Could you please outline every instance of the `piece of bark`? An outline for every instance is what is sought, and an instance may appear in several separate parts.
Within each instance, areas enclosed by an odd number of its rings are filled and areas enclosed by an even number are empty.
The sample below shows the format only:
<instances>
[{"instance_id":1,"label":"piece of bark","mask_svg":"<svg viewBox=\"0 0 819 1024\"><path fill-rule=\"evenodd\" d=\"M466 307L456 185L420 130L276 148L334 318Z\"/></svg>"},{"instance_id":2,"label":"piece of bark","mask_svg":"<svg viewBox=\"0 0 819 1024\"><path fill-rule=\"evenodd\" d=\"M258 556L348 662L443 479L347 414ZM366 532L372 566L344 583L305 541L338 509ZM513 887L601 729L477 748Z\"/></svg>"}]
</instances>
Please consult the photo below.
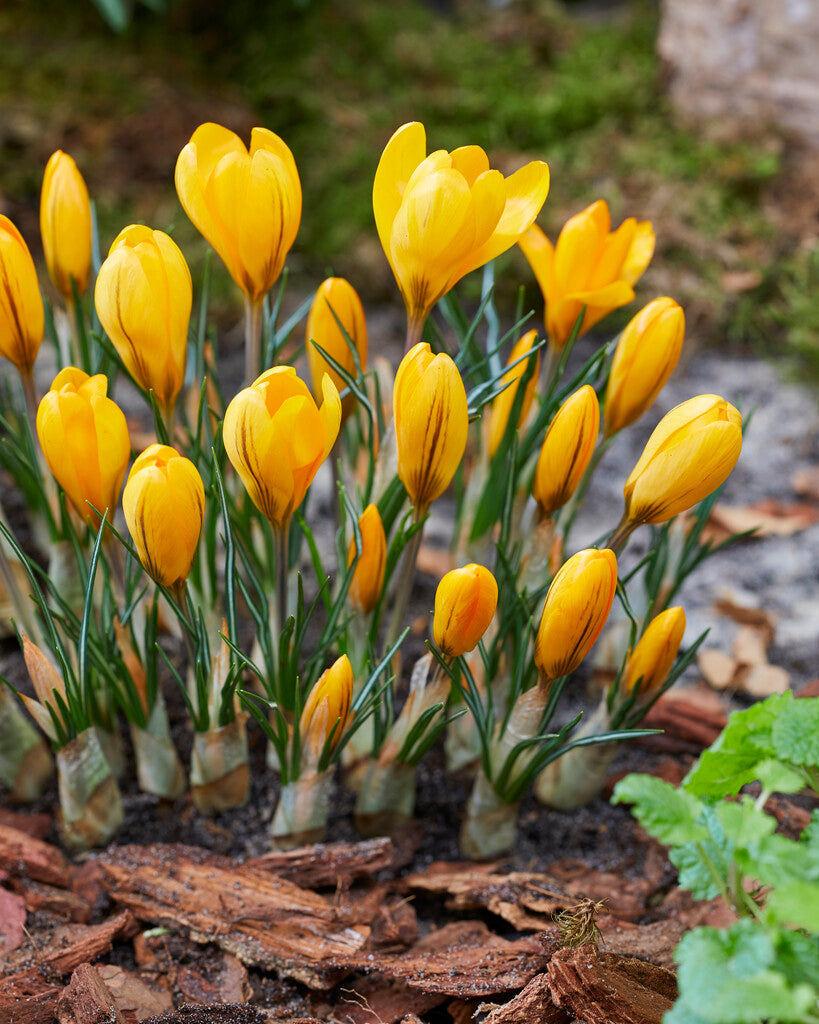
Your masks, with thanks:
<instances>
[{"instance_id":1,"label":"piece of bark","mask_svg":"<svg viewBox=\"0 0 819 1024\"><path fill-rule=\"evenodd\" d=\"M16 830L21 831L36 839L44 840L52 827L52 818L49 814L18 811L0 807L0 826L10 827Z\"/></svg>"},{"instance_id":2,"label":"piece of bark","mask_svg":"<svg viewBox=\"0 0 819 1024\"><path fill-rule=\"evenodd\" d=\"M0 863L9 875L28 878L67 889L70 881L71 865L57 848L34 837L19 829L0 824Z\"/></svg>"},{"instance_id":3,"label":"piece of bark","mask_svg":"<svg viewBox=\"0 0 819 1024\"><path fill-rule=\"evenodd\" d=\"M565 859L549 865L559 885L571 894L571 905L577 903L578 898L586 898L595 902L603 901L606 912L616 917L628 920L637 920L645 913L647 902L659 886L651 879L644 876L634 879L625 879L622 874L589 868L584 862L574 859Z\"/></svg>"},{"instance_id":4,"label":"piece of bark","mask_svg":"<svg viewBox=\"0 0 819 1024\"><path fill-rule=\"evenodd\" d=\"M444 1002L447 996L439 993L424 993L403 983L379 978L367 978L343 984L338 1000L332 1008L332 1018L346 1024L393 1024L404 1019L409 1014L423 1014Z\"/></svg>"},{"instance_id":5,"label":"piece of bark","mask_svg":"<svg viewBox=\"0 0 819 1024\"><path fill-rule=\"evenodd\" d=\"M93 856L80 866L73 868L70 881L70 887L73 892L87 903L95 916L102 916L108 909L109 900L105 889L102 883L102 869Z\"/></svg>"},{"instance_id":6,"label":"piece of bark","mask_svg":"<svg viewBox=\"0 0 819 1024\"><path fill-rule=\"evenodd\" d=\"M482 1024L567 1024L571 1019L565 1010L555 1005L551 995L548 975L544 973L538 975L529 982L521 992L508 1002L490 1009L489 1013L482 1019ZM478 1009L484 1011L490 1007L483 1003Z\"/></svg>"},{"instance_id":7,"label":"piece of bark","mask_svg":"<svg viewBox=\"0 0 819 1024\"><path fill-rule=\"evenodd\" d=\"M289 851L275 851L245 862L247 866L261 868L293 881L300 886L309 888L346 886L357 877L369 877L382 870L391 866L395 852L391 838L382 837L355 843L334 843L305 846Z\"/></svg>"},{"instance_id":8,"label":"piece of bark","mask_svg":"<svg viewBox=\"0 0 819 1024\"><path fill-rule=\"evenodd\" d=\"M662 919L648 924L637 924L606 914L599 914L596 920L601 936L600 946L606 951L623 956L648 961L666 967L672 965L674 951L682 936L690 927L688 922L679 918Z\"/></svg>"},{"instance_id":9,"label":"piece of bark","mask_svg":"<svg viewBox=\"0 0 819 1024\"><path fill-rule=\"evenodd\" d=\"M673 973L657 966L604 953L598 953L594 946L587 945L576 949L559 950L552 958L547 969L549 988L554 1004L586 1024L661 1024L663 1014L670 1009L676 997L676 983Z\"/></svg>"},{"instance_id":10,"label":"piece of bark","mask_svg":"<svg viewBox=\"0 0 819 1024\"><path fill-rule=\"evenodd\" d=\"M453 923L429 934L409 951L400 955L371 953L365 956L347 958L342 965L349 970L357 970L399 980L424 992L436 992L461 998L481 997L521 988L545 967L547 957L538 938L531 935L511 942L491 933L482 921Z\"/></svg>"},{"instance_id":11,"label":"piece of bark","mask_svg":"<svg viewBox=\"0 0 819 1024\"><path fill-rule=\"evenodd\" d=\"M56 1003L63 988L54 986L36 995L25 995L16 993L13 988L9 987L0 993L0 1024L53 1024L55 1017Z\"/></svg>"},{"instance_id":12,"label":"piece of bark","mask_svg":"<svg viewBox=\"0 0 819 1024\"><path fill-rule=\"evenodd\" d=\"M75 969L69 983L58 1000L56 1013L60 1024L125 1024L116 1002L93 965L85 963Z\"/></svg>"},{"instance_id":13,"label":"piece of bark","mask_svg":"<svg viewBox=\"0 0 819 1024\"><path fill-rule=\"evenodd\" d=\"M666 733L666 737L677 739L701 749L710 746L727 724L727 714L715 698L709 702L707 689L702 688L679 695L666 694L656 702L644 719L642 725L646 728L662 729ZM643 741L653 740L657 737L644 737Z\"/></svg>"},{"instance_id":14,"label":"piece of bark","mask_svg":"<svg viewBox=\"0 0 819 1024\"><path fill-rule=\"evenodd\" d=\"M237 1003L247 1003L253 995L246 968L237 958L228 953L222 952L217 962L209 968L207 977L193 967L185 965L179 967L176 978L176 986L187 1002L212 1004Z\"/></svg>"},{"instance_id":15,"label":"piece of bark","mask_svg":"<svg viewBox=\"0 0 819 1024\"><path fill-rule=\"evenodd\" d=\"M410 876L405 882L411 890L448 895L446 908L458 911L486 909L505 920L519 931L539 931L551 925L554 912L566 909L576 903L576 899L554 878L547 874L519 872L507 874L494 874L495 865L465 866L461 863L436 862L424 871Z\"/></svg>"},{"instance_id":16,"label":"piece of bark","mask_svg":"<svg viewBox=\"0 0 819 1024\"><path fill-rule=\"evenodd\" d=\"M765 806L766 811L774 815L779 825L778 831L792 839L797 840L805 829L810 825L811 813L807 808L798 805L792 799L782 795L772 795L768 800Z\"/></svg>"},{"instance_id":17,"label":"piece of bark","mask_svg":"<svg viewBox=\"0 0 819 1024\"><path fill-rule=\"evenodd\" d=\"M10 986L31 986L36 991L52 986L56 978L69 973L82 964L90 962L110 950L112 941L116 938L133 936L137 930L134 918L128 910L124 910L107 921L97 925L82 926L78 925L69 926L69 933L75 938L66 945L40 949L27 954L25 966L16 962L6 971L0 965L0 977L4 978L3 987Z\"/></svg>"},{"instance_id":18,"label":"piece of bark","mask_svg":"<svg viewBox=\"0 0 819 1024\"><path fill-rule=\"evenodd\" d=\"M400 901L382 905L373 917L369 942L370 947L384 950L409 947L418 940L418 922L414 907L404 899Z\"/></svg>"},{"instance_id":19,"label":"piece of bark","mask_svg":"<svg viewBox=\"0 0 819 1024\"><path fill-rule=\"evenodd\" d=\"M244 962L297 979L312 988L327 989L338 979L340 966L363 949L371 931L365 926L345 927L330 900L263 869L191 847L159 844L145 847L125 846L100 855L98 861L102 868L104 881L112 898L128 907L139 920L185 928L196 942L214 942Z\"/></svg>"},{"instance_id":20,"label":"piece of bark","mask_svg":"<svg viewBox=\"0 0 819 1024\"><path fill-rule=\"evenodd\" d=\"M126 1023L143 1021L148 1017L161 1014L173 1008L173 1001L169 991L156 983L150 983L141 975L124 969L115 965L99 965L95 968L114 999Z\"/></svg>"},{"instance_id":21,"label":"piece of bark","mask_svg":"<svg viewBox=\"0 0 819 1024\"><path fill-rule=\"evenodd\" d=\"M23 898L27 911L44 910L53 915L80 923L88 923L91 916L91 909L87 902L73 891L24 878L12 880L13 889Z\"/></svg>"}]
</instances>

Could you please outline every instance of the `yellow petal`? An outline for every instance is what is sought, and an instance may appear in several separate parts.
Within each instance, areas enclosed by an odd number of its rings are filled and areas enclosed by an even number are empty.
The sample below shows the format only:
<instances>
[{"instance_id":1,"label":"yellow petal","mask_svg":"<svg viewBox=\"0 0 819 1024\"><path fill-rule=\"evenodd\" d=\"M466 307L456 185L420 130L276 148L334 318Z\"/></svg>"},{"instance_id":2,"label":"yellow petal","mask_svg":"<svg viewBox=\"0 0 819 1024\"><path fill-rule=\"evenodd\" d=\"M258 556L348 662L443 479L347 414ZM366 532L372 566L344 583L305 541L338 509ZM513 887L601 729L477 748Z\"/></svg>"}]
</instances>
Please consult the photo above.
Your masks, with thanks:
<instances>
[{"instance_id":1,"label":"yellow petal","mask_svg":"<svg viewBox=\"0 0 819 1024\"><path fill-rule=\"evenodd\" d=\"M419 122L411 122L398 129L388 142L381 156L375 175L373 189L373 209L379 237L387 258L391 261L390 240L394 221L401 203L405 188L416 167L424 160L426 152L426 139L424 126Z\"/></svg>"}]
</instances>

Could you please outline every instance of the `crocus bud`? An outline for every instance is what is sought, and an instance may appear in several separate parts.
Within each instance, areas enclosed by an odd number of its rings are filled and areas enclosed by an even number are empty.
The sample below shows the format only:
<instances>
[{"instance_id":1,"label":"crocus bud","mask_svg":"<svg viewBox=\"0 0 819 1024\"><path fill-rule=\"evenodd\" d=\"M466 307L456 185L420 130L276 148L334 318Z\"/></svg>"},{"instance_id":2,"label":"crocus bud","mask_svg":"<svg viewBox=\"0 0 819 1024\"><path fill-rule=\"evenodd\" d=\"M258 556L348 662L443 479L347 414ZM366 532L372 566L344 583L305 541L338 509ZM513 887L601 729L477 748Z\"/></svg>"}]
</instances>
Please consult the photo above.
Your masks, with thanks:
<instances>
[{"instance_id":1,"label":"crocus bud","mask_svg":"<svg viewBox=\"0 0 819 1024\"><path fill-rule=\"evenodd\" d=\"M188 578L196 552L204 515L204 488L200 475L193 463L170 446L153 444L143 451L134 462L123 493L123 510L130 533L143 567L159 583L172 589L177 588Z\"/></svg>"},{"instance_id":2,"label":"crocus bud","mask_svg":"<svg viewBox=\"0 0 819 1024\"><path fill-rule=\"evenodd\" d=\"M535 643L534 660L541 675L549 681L572 673L581 663L593 645L608 618L616 591L617 579L617 561L614 552L608 549L586 549L570 557L557 573L548 591Z\"/></svg>"},{"instance_id":3,"label":"crocus bud","mask_svg":"<svg viewBox=\"0 0 819 1024\"><path fill-rule=\"evenodd\" d=\"M678 653L686 627L686 617L683 608L678 606L670 608L662 612L651 621L637 644L628 661L623 680L623 689L626 694L631 694L636 688L639 695L646 695L662 687L668 677Z\"/></svg>"},{"instance_id":4,"label":"crocus bud","mask_svg":"<svg viewBox=\"0 0 819 1024\"><path fill-rule=\"evenodd\" d=\"M69 730L71 724L65 721L61 708L67 705L67 699L64 681L44 652L23 632L22 641L24 661L36 695L36 700L23 694L20 695L27 709L40 727L53 742L57 741L58 735L52 713L56 718L62 729Z\"/></svg>"},{"instance_id":5,"label":"crocus bud","mask_svg":"<svg viewBox=\"0 0 819 1024\"><path fill-rule=\"evenodd\" d=\"M35 267L29 249L16 227L6 216L0 215L0 355L14 364L21 373L30 373L38 353L44 330L44 311Z\"/></svg>"},{"instance_id":6,"label":"crocus bud","mask_svg":"<svg viewBox=\"0 0 819 1024\"><path fill-rule=\"evenodd\" d=\"M533 222L549 193L549 170L544 162L532 161L505 179L498 170L490 170L488 157L480 147L471 144L452 151L438 150L427 156L425 129L420 122L410 122L397 130L386 145L376 171L373 188L373 207L379 238L399 286L411 324L421 325L432 308L463 276L509 249Z\"/></svg>"},{"instance_id":7,"label":"crocus bud","mask_svg":"<svg viewBox=\"0 0 819 1024\"><path fill-rule=\"evenodd\" d=\"M609 437L640 418L653 403L676 367L682 349L685 325L683 309L672 299L664 296L649 303L632 319L621 334L614 354L606 392L604 409L605 435Z\"/></svg>"},{"instance_id":8,"label":"crocus bud","mask_svg":"<svg viewBox=\"0 0 819 1024\"><path fill-rule=\"evenodd\" d=\"M586 310L580 329L582 335L612 310L627 304L634 299L634 285L644 272L653 255L655 238L651 223L628 218L612 233L609 210L605 201L599 200L565 223L554 247L538 226L531 226L518 243L534 272L545 301L545 322L551 344L559 350L565 345L584 306Z\"/></svg>"},{"instance_id":9,"label":"crocus bud","mask_svg":"<svg viewBox=\"0 0 819 1024\"><path fill-rule=\"evenodd\" d=\"M161 409L172 409L184 381L188 331L192 302L192 285L190 272L180 249L166 233L140 225L131 225L123 230L114 241L97 277L95 292L95 304L102 326L132 377L145 391L153 390Z\"/></svg>"},{"instance_id":10,"label":"crocus bud","mask_svg":"<svg viewBox=\"0 0 819 1024\"><path fill-rule=\"evenodd\" d=\"M347 387L342 378L312 343L314 341L353 377L358 376L354 357L344 333L348 336L357 353L360 367L364 371L367 361L367 336L365 316L361 301L355 289L344 278L328 278L319 286L309 312L306 328L306 347L313 393L317 400L321 395L321 382L326 372L339 391ZM354 407L354 397L348 394L342 402L342 416L345 420Z\"/></svg>"},{"instance_id":11,"label":"crocus bud","mask_svg":"<svg viewBox=\"0 0 819 1024\"><path fill-rule=\"evenodd\" d=\"M393 403L398 456L398 475L407 490L411 502L419 514L423 514L433 500L443 493L453 478L465 450L468 431L468 411L466 393L460 374L453 360L446 354L433 355L428 343L422 342L414 346L402 359L395 377Z\"/></svg>"},{"instance_id":12,"label":"crocus bud","mask_svg":"<svg viewBox=\"0 0 819 1024\"><path fill-rule=\"evenodd\" d=\"M599 431L599 405L596 393L590 385L584 385L562 404L551 423L543 443L536 467L533 483L533 494L544 516L548 516L565 504L575 492L592 458Z\"/></svg>"},{"instance_id":13,"label":"crocus bud","mask_svg":"<svg viewBox=\"0 0 819 1024\"><path fill-rule=\"evenodd\" d=\"M291 366L278 366L264 372L251 386L239 392L229 404L224 417L223 438L227 454L257 508L269 519L274 528L281 529L301 503L312 480L334 445L341 423L341 404L336 387L326 374L322 382L324 401L319 409L307 387Z\"/></svg>"},{"instance_id":14,"label":"crocus bud","mask_svg":"<svg viewBox=\"0 0 819 1024\"><path fill-rule=\"evenodd\" d=\"M693 506L710 494L726 480L738 460L742 444L742 418L738 411L724 399L715 395L700 395L676 406L661 420L649 439L640 458L625 484L626 517L632 524L664 522Z\"/></svg>"},{"instance_id":15,"label":"crocus bud","mask_svg":"<svg viewBox=\"0 0 819 1024\"><path fill-rule=\"evenodd\" d=\"M358 521L361 538L362 550L355 567L349 590L349 599L352 607L367 615L374 608L380 596L383 586L386 561L386 537L379 510L375 504L370 504L365 509ZM352 538L348 552L348 566L354 561L356 553L355 538Z\"/></svg>"},{"instance_id":16,"label":"crocus bud","mask_svg":"<svg viewBox=\"0 0 819 1024\"><path fill-rule=\"evenodd\" d=\"M71 301L73 297L72 278L79 296L85 292L90 274L92 253L92 223L90 202L86 184L73 158L59 149L50 158L46 166L42 185L40 207L40 228L44 253L49 275L54 285L66 300Z\"/></svg>"},{"instance_id":17,"label":"crocus bud","mask_svg":"<svg viewBox=\"0 0 819 1024\"><path fill-rule=\"evenodd\" d=\"M479 564L471 563L461 568L450 571L441 580L436 591L433 631L435 643L445 656L454 658L474 650L489 626L495 613L498 597L498 588L495 578L489 570Z\"/></svg>"},{"instance_id":18,"label":"crocus bud","mask_svg":"<svg viewBox=\"0 0 819 1024\"><path fill-rule=\"evenodd\" d=\"M301 217L302 197L300 181L291 151L277 135L264 128L253 128L249 152L236 133L216 124L206 123L198 127L176 161L175 182L180 201L190 220L220 256L234 281L253 303L259 302L279 277L286 257L296 237Z\"/></svg>"},{"instance_id":19,"label":"crocus bud","mask_svg":"<svg viewBox=\"0 0 819 1024\"><path fill-rule=\"evenodd\" d=\"M116 404L107 397L107 376L100 374L90 377L79 368L67 367L56 376L49 391L40 402L36 419L37 434L48 467L82 518L93 522L97 521L90 506L102 514L107 508L112 517L130 456L130 443L125 416Z\"/></svg>"},{"instance_id":20,"label":"crocus bud","mask_svg":"<svg viewBox=\"0 0 819 1024\"><path fill-rule=\"evenodd\" d=\"M533 347L537 339L537 330L530 330L515 344L506 365L520 361L503 375L500 382L509 386L492 401L489 423L489 451L490 457L494 456L503 439L518 391L519 382L528 368L532 367L531 375L526 385L520 408L517 427L524 423L534 401L540 367L540 351L525 359L520 359Z\"/></svg>"},{"instance_id":21,"label":"crocus bud","mask_svg":"<svg viewBox=\"0 0 819 1024\"><path fill-rule=\"evenodd\" d=\"M328 739L332 733L331 750L337 746L351 717L351 708L354 680L352 667L348 655L343 655L322 674L310 692L303 708L299 725L302 750L309 764L315 765Z\"/></svg>"}]
</instances>

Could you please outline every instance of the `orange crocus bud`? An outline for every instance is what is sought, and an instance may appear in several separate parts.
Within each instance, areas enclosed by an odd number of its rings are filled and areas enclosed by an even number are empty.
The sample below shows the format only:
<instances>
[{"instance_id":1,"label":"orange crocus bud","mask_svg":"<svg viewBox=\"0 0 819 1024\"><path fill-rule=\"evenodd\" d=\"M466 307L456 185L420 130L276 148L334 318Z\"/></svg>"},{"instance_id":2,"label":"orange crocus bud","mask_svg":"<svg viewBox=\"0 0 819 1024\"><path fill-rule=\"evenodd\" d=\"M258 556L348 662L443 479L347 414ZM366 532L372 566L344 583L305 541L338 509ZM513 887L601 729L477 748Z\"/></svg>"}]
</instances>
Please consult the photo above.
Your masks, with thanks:
<instances>
[{"instance_id":1,"label":"orange crocus bud","mask_svg":"<svg viewBox=\"0 0 819 1024\"><path fill-rule=\"evenodd\" d=\"M605 435L609 437L639 419L653 403L676 367L682 349L685 325L683 309L672 299L664 296L649 303L630 321L620 336L613 359L606 392L604 409Z\"/></svg>"},{"instance_id":2,"label":"orange crocus bud","mask_svg":"<svg viewBox=\"0 0 819 1024\"><path fill-rule=\"evenodd\" d=\"M349 590L349 598L351 606L366 615L374 608L380 596L383 586L386 561L386 537L379 510L375 504L370 504L365 509L358 521L361 538L362 550L355 567ZM355 538L352 538L348 552L348 566L354 561L356 553Z\"/></svg>"},{"instance_id":3,"label":"orange crocus bud","mask_svg":"<svg viewBox=\"0 0 819 1024\"><path fill-rule=\"evenodd\" d=\"M30 374L42 341L44 329L44 312L36 270L29 250L22 236L8 217L0 215L0 355L13 363L22 374Z\"/></svg>"},{"instance_id":4,"label":"orange crocus bud","mask_svg":"<svg viewBox=\"0 0 819 1024\"><path fill-rule=\"evenodd\" d=\"M446 354L433 355L428 342L417 343L403 358L395 377L393 403L398 455L398 474L417 512L422 515L434 499L444 492L453 478L465 450L468 431L468 410L466 392L459 372L453 360Z\"/></svg>"},{"instance_id":5,"label":"orange crocus bud","mask_svg":"<svg viewBox=\"0 0 819 1024\"><path fill-rule=\"evenodd\" d=\"M334 749L340 741L352 714L351 708L354 680L352 666L347 655L342 655L331 667L324 671L310 692L303 708L299 724L303 756L309 766L316 767L327 740L332 736L331 745Z\"/></svg>"},{"instance_id":6,"label":"orange crocus bud","mask_svg":"<svg viewBox=\"0 0 819 1024\"><path fill-rule=\"evenodd\" d=\"M341 392L346 386L343 379L311 342L315 342L353 377L357 377L357 369L350 343L355 347L361 371L367 366L367 334L365 316L361 301L355 289L344 278L328 278L319 286L309 312L306 327L306 348L313 393L317 401L322 395L321 383L325 372ZM354 396L348 394L342 402L342 418L346 419L352 411L354 404Z\"/></svg>"},{"instance_id":7,"label":"orange crocus bud","mask_svg":"<svg viewBox=\"0 0 819 1024\"><path fill-rule=\"evenodd\" d=\"M551 345L559 350L565 345L584 306L586 310L580 329L582 335L612 310L627 304L634 299L634 285L644 272L653 255L655 238L651 223L628 218L612 233L609 209L605 201L599 200L565 223L554 247L539 227L533 224L518 243L536 275L545 303L545 322Z\"/></svg>"},{"instance_id":8,"label":"orange crocus bud","mask_svg":"<svg viewBox=\"0 0 819 1024\"><path fill-rule=\"evenodd\" d=\"M537 340L537 330L530 330L515 344L506 365L518 363L502 375L501 383L508 385L492 402L489 420L489 456L494 456L504 437L517 394L519 382L528 368L533 365L531 376L527 383L520 409L517 426L524 424L534 401L540 368L540 351L525 359L521 359L533 346Z\"/></svg>"},{"instance_id":9,"label":"orange crocus bud","mask_svg":"<svg viewBox=\"0 0 819 1024\"><path fill-rule=\"evenodd\" d=\"M715 395L700 395L676 406L660 422L650 437L640 458L625 485L626 518L631 524L664 522L690 508L709 495L727 479L739 458L742 445L742 419L740 413L724 399Z\"/></svg>"},{"instance_id":10,"label":"orange crocus bud","mask_svg":"<svg viewBox=\"0 0 819 1024\"><path fill-rule=\"evenodd\" d=\"M561 405L546 434L537 463L533 483L533 494L544 516L548 516L561 507L572 497L591 461L599 431L599 405L596 393L590 385L584 385Z\"/></svg>"},{"instance_id":11,"label":"orange crocus bud","mask_svg":"<svg viewBox=\"0 0 819 1024\"><path fill-rule=\"evenodd\" d=\"M631 694L636 688L639 695L647 695L662 687L668 677L678 653L686 629L686 616L682 607L676 606L663 611L651 621L629 658L622 684L625 694Z\"/></svg>"},{"instance_id":12,"label":"orange crocus bud","mask_svg":"<svg viewBox=\"0 0 819 1024\"><path fill-rule=\"evenodd\" d=\"M473 651L489 626L495 613L498 597L498 588L495 578L489 570L479 564L471 563L461 568L450 571L441 580L436 591L433 633L436 646L450 659Z\"/></svg>"},{"instance_id":13,"label":"orange crocus bud","mask_svg":"<svg viewBox=\"0 0 819 1024\"><path fill-rule=\"evenodd\" d=\"M590 650L606 622L615 596L617 581L617 561L614 552L608 549L586 549L570 557L557 573L548 591L535 643L534 661L541 675L547 680L553 680L575 671Z\"/></svg>"}]
</instances>

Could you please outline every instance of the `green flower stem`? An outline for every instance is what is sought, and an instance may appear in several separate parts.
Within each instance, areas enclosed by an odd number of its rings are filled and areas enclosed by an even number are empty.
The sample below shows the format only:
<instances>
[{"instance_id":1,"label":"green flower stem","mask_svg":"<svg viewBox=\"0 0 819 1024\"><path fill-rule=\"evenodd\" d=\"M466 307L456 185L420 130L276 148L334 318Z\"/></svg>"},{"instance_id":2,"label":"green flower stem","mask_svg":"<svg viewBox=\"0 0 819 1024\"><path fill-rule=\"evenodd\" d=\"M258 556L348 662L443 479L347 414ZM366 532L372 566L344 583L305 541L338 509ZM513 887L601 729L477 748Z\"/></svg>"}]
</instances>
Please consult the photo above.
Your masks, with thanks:
<instances>
[{"instance_id":1,"label":"green flower stem","mask_svg":"<svg viewBox=\"0 0 819 1024\"><path fill-rule=\"evenodd\" d=\"M254 301L245 296L244 330L245 334L245 383L248 387L256 380L261 371L261 349L262 317L263 307L261 301Z\"/></svg>"},{"instance_id":2,"label":"green flower stem","mask_svg":"<svg viewBox=\"0 0 819 1024\"><path fill-rule=\"evenodd\" d=\"M395 592L395 599L392 614L390 619L385 647L389 648L395 641L404 625L415 575L417 559L420 548L423 532L422 525L411 538L404 551L401 568ZM419 515L416 510L416 522Z\"/></svg>"}]
</instances>

